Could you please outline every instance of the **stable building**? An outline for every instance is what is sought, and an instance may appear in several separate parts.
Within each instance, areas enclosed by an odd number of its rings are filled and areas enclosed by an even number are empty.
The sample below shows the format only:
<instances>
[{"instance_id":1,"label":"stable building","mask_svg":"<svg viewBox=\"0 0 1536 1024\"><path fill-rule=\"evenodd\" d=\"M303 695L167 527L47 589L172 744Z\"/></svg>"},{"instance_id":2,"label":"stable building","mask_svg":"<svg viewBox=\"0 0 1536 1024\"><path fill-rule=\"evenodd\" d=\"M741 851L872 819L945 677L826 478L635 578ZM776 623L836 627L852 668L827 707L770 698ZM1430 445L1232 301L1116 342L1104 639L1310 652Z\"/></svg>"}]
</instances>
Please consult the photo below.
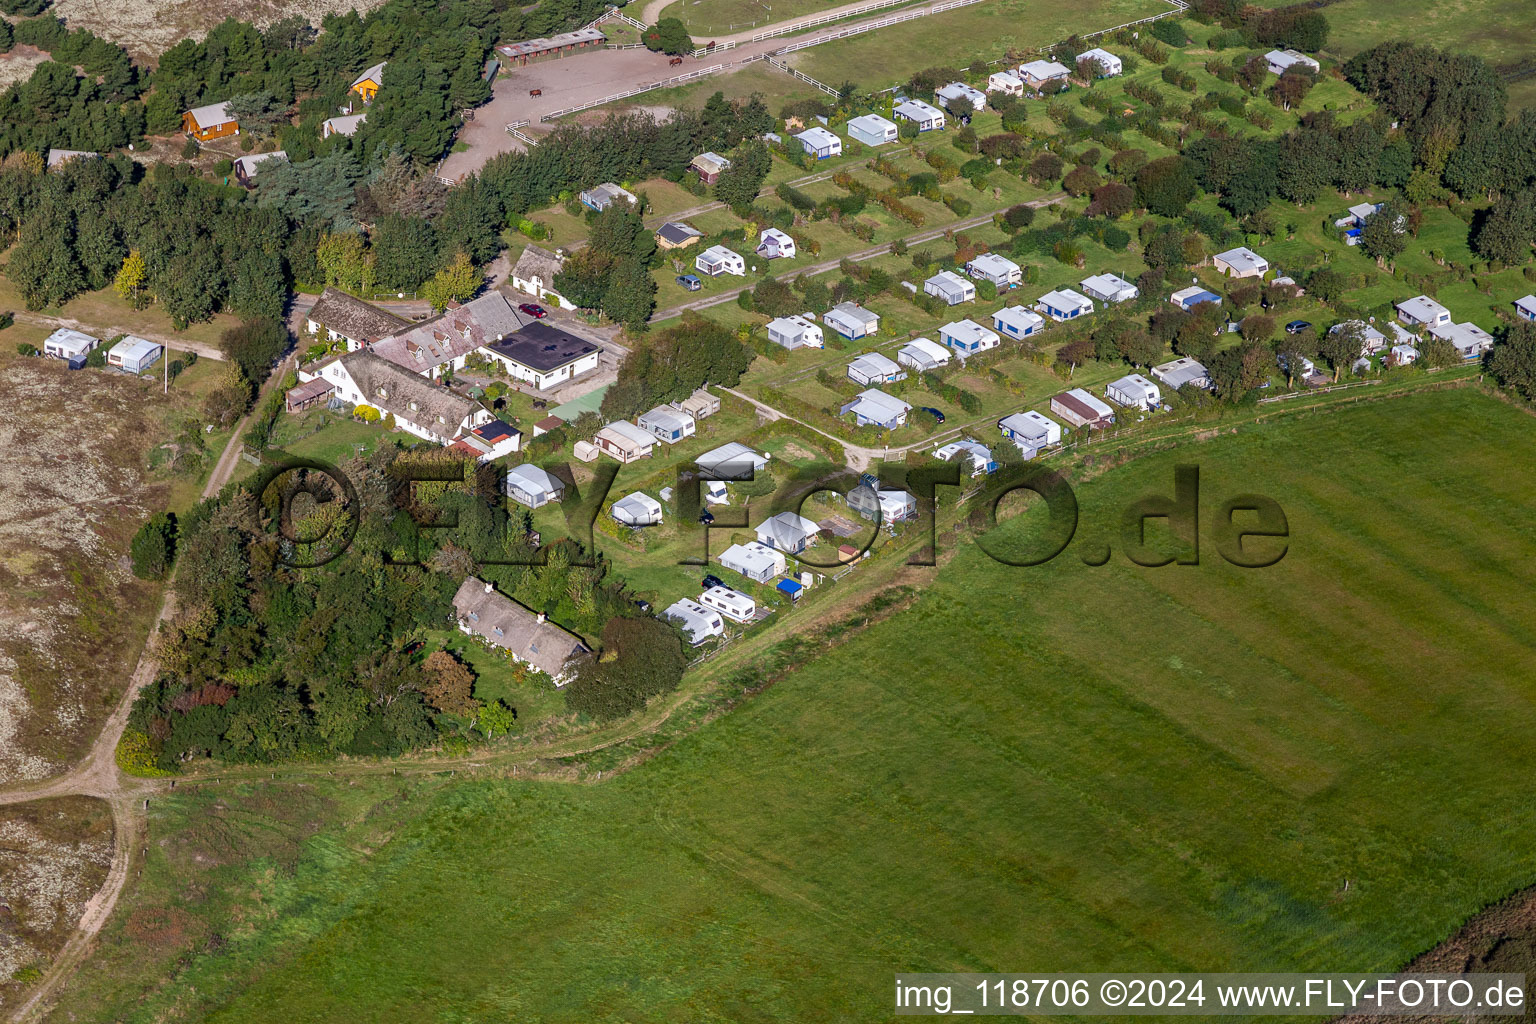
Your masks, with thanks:
<instances>
[{"instance_id":1,"label":"stable building","mask_svg":"<svg viewBox=\"0 0 1536 1024\"><path fill-rule=\"evenodd\" d=\"M659 249L666 250L682 249L695 244L704 236L702 232L685 223L668 221L664 223L656 231L653 236Z\"/></svg>"},{"instance_id":2,"label":"stable building","mask_svg":"<svg viewBox=\"0 0 1536 1024\"><path fill-rule=\"evenodd\" d=\"M959 114L971 114L984 111L987 100L986 93L962 82L957 81L945 85L935 91L936 98L941 106L950 111Z\"/></svg>"},{"instance_id":3,"label":"stable building","mask_svg":"<svg viewBox=\"0 0 1536 1024\"><path fill-rule=\"evenodd\" d=\"M243 156L235 160L233 166L234 177L241 186L249 189L253 187L256 174L261 167L270 162L288 163L287 151L278 150L265 153Z\"/></svg>"},{"instance_id":4,"label":"stable building","mask_svg":"<svg viewBox=\"0 0 1536 1024\"><path fill-rule=\"evenodd\" d=\"M578 195L579 201L584 205L598 212L605 210L614 203L621 200L628 202L632 206L638 206L638 198L632 193L613 182L607 182L590 189L581 191Z\"/></svg>"},{"instance_id":5,"label":"stable building","mask_svg":"<svg viewBox=\"0 0 1536 1024\"><path fill-rule=\"evenodd\" d=\"M366 111L361 113L335 116L324 120L321 125L323 139L336 135L347 137L355 136L360 126L366 122L367 115Z\"/></svg>"},{"instance_id":6,"label":"stable building","mask_svg":"<svg viewBox=\"0 0 1536 1024\"><path fill-rule=\"evenodd\" d=\"M370 345L371 351L403 368L435 379L447 372L456 372L463 369L470 353L502 341L523 327L539 321L519 312L500 291L493 290L466 303L452 304L440 315L408 326L395 334Z\"/></svg>"},{"instance_id":7,"label":"stable building","mask_svg":"<svg viewBox=\"0 0 1536 1024\"><path fill-rule=\"evenodd\" d=\"M384 61L376 64L366 69L353 80L349 87L349 92L356 93L365 105L373 101L382 85L382 78L384 70L388 62Z\"/></svg>"},{"instance_id":8,"label":"stable building","mask_svg":"<svg viewBox=\"0 0 1536 1024\"><path fill-rule=\"evenodd\" d=\"M712 185L716 183L723 171L732 166L732 162L727 158L711 151L703 153L697 156L690 162L689 169L695 172L705 184Z\"/></svg>"},{"instance_id":9,"label":"stable building","mask_svg":"<svg viewBox=\"0 0 1536 1024\"><path fill-rule=\"evenodd\" d=\"M888 430L894 430L905 424L911 405L877 389L867 389L840 408L839 415L853 414L856 426L874 426Z\"/></svg>"}]
</instances>

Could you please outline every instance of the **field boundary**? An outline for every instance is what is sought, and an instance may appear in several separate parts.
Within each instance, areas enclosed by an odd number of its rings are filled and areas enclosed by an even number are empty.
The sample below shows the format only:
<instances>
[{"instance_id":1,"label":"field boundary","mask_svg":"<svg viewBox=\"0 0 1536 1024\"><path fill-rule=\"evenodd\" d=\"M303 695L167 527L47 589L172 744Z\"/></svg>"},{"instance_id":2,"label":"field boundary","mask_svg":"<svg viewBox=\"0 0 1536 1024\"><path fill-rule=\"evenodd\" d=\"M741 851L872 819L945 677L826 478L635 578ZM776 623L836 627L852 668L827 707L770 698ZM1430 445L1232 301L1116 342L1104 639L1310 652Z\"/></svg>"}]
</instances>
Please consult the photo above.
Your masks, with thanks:
<instances>
[{"instance_id":1,"label":"field boundary","mask_svg":"<svg viewBox=\"0 0 1536 1024\"><path fill-rule=\"evenodd\" d=\"M787 64L774 58L771 54L764 58L769 65L834 97L839 95L838 91L814 78L791 67Z\"/></svg>"},{"instance_id":2,"label":"field boundary","mask_svg":"<svg viewBox=\"0 0 1536 1024\"><path fill-rule=\"evenodd\" d=\"M600 106L657 89L679 84L707 76L726 69L732 66L729 61L658 82L638 87L592 101L548 113L541 116L541 122L547 122L574 113Z\"/></svg>"}]
</instances>

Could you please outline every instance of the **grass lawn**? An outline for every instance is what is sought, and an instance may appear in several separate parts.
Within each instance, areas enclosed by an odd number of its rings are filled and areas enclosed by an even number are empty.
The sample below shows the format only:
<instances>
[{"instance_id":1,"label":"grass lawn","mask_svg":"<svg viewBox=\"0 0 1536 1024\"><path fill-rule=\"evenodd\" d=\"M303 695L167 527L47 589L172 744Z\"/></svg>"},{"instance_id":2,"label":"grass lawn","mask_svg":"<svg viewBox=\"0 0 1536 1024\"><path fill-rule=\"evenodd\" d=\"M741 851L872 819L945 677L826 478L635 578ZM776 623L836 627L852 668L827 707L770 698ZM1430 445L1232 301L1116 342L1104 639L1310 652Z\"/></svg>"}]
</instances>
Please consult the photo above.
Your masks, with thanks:
<instances>
[{"instance_id":1,"label":"grass lawn","mask_svg":"<svg viewBox=\"0 0 1536 1024\"><path fill-rule=\"evenodd\" d=\"M740 709L658 750L639 768L599 785L498 781L327 781L214 795L185 788L154 801L143 898L186 915L188 940L152 953L175 982L142 982L126 913L115 916L101 939L101 966L61 1009L81 1020L676 1020L886 1020L892 972L926 970L1391 970L1453 931L1466 916L1536 877L1525 806L1508 794L1536 765L1527 737L1535 724L1535 463L1527 416L1467 388L1277 418L1121 466L1080 485L1082 551L1109 539L1117 551L1106 567L1085 567L1075 550L1037 570L1004 568L970 541L942 539L945 568L925 571L917 605L793 672ZM1207 518L1202 565L1140 569L1120 554L1119 512L1142 495L1170 493L1174 463L1199 462L1205 515L1238 491L1271 495L1289 515L1289 554L1274 568L1239 571L1217 556ZM1018 545L1035 527L1032 511L987 536L989 544ZM267 815L339 825L269 828L245 814L260 796Z\"/></svg>"},{"instance_id":2,"label":"grass lawn","mask_svg":"<svg viewBox=\"0 0 1536 1024\"><path fill-rule=\"evenodd\" d=\"M169 318L158 305L152 304L142 310L135 310L109 287L100 291L83 293L60 307L48 307L36 312L44 315L62 317L77 321L88 331L107 340L118 334L137 334L162 343L168 342L173 350L178 341L184 339L217 347L221 332L240 323L238 318L228 314L216 314L210 322L189 325L185 330L176 331ZM23 310L26 305L19 292L7 277L0 275L0 309Z\"/></svg>"},{"instance_id":3,"label":"grass lawn","mask_svg":"<svg viewBox=\"0 0 1536 1024\"><path fill-rule=\"evenodd\" d=\"M1325 9L1331 30L1326 54L1343 59L1386 41L1409 37L1454 51L1474 53L1496 66L1517 64L1536 57L1536 46L1531 31L1536 22L1531 5L1525 0L1339 0ZM1536 104L1536 78L1527 78L1510 84L1509 93L1511 110Z\"/></svg>"},{"instance_id":4,"label":"grass lawn","mask_svg":"<svg viewBox=\"0 0 1536 1024\"><path fill-rule=\"evenodd\" d=\"M809 48L791 57L793 67L834 87L849 79L865 90L877 90L904 83L917 71L939 65L963 67L978 58L985 60L1002 57L1010 50L1026 51L1050 45L1075 33L1093 32L1168 10L1160 0L1084 0L1077 4L1042 7L1019 0L999 0L913 21Z\"/></svg>"}]
</instances>

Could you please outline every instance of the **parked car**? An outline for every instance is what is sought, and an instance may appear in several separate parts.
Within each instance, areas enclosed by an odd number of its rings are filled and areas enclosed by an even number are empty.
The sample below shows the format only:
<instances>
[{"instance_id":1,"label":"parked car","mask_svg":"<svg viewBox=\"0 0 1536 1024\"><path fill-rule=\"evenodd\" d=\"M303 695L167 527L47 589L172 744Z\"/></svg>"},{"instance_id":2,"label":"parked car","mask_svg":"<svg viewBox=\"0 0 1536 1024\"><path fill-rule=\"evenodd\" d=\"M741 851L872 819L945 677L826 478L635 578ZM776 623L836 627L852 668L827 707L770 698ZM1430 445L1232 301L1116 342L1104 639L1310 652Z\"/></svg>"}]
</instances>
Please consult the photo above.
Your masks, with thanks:
<instances>
[{"instance_id":1,"label":"parked car","mask_svg":"<svg viewBox=\"0 0 1536 1024\"><path fill-rule=\"evenodd\" d=\"M1303 320L1294 320L1285 325L1285 329L1286 333L1295 335L1312 326L1310 322Z\"/></svg>"},{"instance_id":2,"label":"parked car","mask_svg":"<svg viewBox=\"0 0 1536 1024\"><path fill-rule=\"evenodd\" d=\"M701 585L701 589L708 589L714 587L721 587L725 586L724 581L712 574L706 574L703 578Z\"/></svg>"},{"instance_id":3,"label":"parked car","mask_svg":"<svg viewBox=\"0 0 1536 1024\"><path fill-rule=\"evenodd\" d=\"M521 303L518 308L522 312L537 319L541 319L547 316L547 311L537 304L531 303Z\"/></svg>"},{"instance_id":4,"label":"parked car","mask_svg":"<svg viewBox=\"0 0 1536 1024\"><path fill-rule=\"evenodd\" d=\"M692 291L700 290L702 286L702 282L700 278L692 274L679 275L675 278L676 282L687 290Z\"/></svg>"},{"instance_id":5,"label":"parked car","mask_svg":"<svg viewBox=\"0 0 1536 1024\"><path fill-rule=\"evenodd\" d=\"M706 525L712 524L715 520L715 518L711 512L706 509L700 512L699 519L699 523Z\"/></svg>"},{"instance_id":6,"label":"parked car","mask_svg":"<svg viewBox=\"0 0 1536 1024\"><path fill-rule=\"evenodd\" d=\"M921 412L927 413L933 417L937 424L943 424L946 418L944 413L932 407L919 407Z\"/></svg>"}]
</instances>

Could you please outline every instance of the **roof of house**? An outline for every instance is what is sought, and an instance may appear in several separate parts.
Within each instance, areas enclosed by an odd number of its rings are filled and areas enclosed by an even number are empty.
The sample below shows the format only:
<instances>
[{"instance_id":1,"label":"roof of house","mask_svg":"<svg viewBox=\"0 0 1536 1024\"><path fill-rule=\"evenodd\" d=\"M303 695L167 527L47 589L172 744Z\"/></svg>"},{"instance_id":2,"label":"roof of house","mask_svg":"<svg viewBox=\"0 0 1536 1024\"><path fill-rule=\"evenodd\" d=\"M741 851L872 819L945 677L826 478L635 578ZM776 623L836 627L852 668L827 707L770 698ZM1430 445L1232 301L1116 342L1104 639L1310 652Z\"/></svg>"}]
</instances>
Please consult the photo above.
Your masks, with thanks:
<instances>
[{"instance_id":1,"label":"roof of house","mask_svg":"<svg viewBox=\"0 0 1536 1024\"><path fill-rule=\"evenodd\" d=\"M662 521L663 512L662 505L655 499L639 491L630 494L614 502L610 511L613 518L622 523L633 525L649 525Z\"/></svg>"},{"instance_id":2,"label":"roof of house","mask_svg":"<svg viewBox=\"0 0 1536 1024\"><path fill-rule=\"evenodd\" d=\"M1400 311L1405 312L1421 321L1429 321L1449 314L1449 309L1425 295L1420 295L1397 303L1396 308Z\"/></svg>"},{"instance_id":3,"label":"roof of house","mask_svg":"<svg viewBox=\"0 0 1536 1024\"><path fill-rule=\"evenodd\" d=\"M1109 387L1121 392L1141 395L1144 399L1161 393L1154 383L1141 374L1133 373L1124 376L1110 383Z\"/></svg>"},{"instance_id":4,"label":"roof of house","mask_svg":"<svg viewBox=\"0 0 1536 1024\"><path fill-rule=\"evenodd\" d=\"M779 229L772 227L764 228L760 233L760 242L770 240L776 241L781 245L788 243L793 245L794 239L787 233Z\"/></svg>"},{"instance_id":5,"label":"roof of house","mask_svg":"<svg viewBox=\"0 0 1536 1024\"><path fill-rule=\"evenodd\" d=\"M1460 352L1465 353L1470 350L1483 349L1492 346L1494 339L1491 335L1470 321L1457 324L1439 325L1430 329L1430 334L1448 342Z\"/></svg>"},{"instance_id":6,"label":"roof of house","mask_svg":"<svg viewBox=\"0 0 1536 1024\"><path fill-rule=\"evenodd\" d=\"M531 463L524 463L510 468L507 473L506 481L509 486L515 484L521 489L530 493L540 492L551 494L562 491L565 487L564 482L540 467Z\"/></svg>"},{"instance_id":7,"label":"roof of house","mask_svg":"<svg viewBox=\"0 0 1536 1024\"><path fill-rule=\"evenodd\" d=\"M842 320L854 322L862 325L866 325L879 321L879 315L866 307L860 306L850 301L846 301L836 305L823 316L824 320L836 315Z\"/></svg>"},{"instance_id":8,"label":"roof of house","mask_svg":"<svg viewBox=\"0 0 1536 1024\"><path fill-rule=\"evenodd\" d=\"M960 340L971 342L989 338L994 342L999 340L996 333L969 319L963 319L959 321L943 325L941 329L941 334Z\"/></svg>"},{"instance_id":9,"label":"roof of house","mask_svg":"<svg viewBox=\"0 0 1536 1024\"><path fill-rule=\"evenodd\" d=\"M664 426L673 430L682 430L694 421L690 415L668 405L660 405L641 414L637 419Z\"/></svg>"},{"instance_id":10,"label":"roof of house","mask_svg":"<svg viewBox=\"0 0 1536 1024\"><path fill-rule=\"evenodd\" d=\"M974 103L978 99L985 102L985 93L963 82L952 82L934 91L936 96L946 99L962 98Z\"/></svg>"},{"instance_id":11,"label":"roof of house","mask_svg":"<svg viewBox=\"0 0 1536 1024\"><path fill-rule=\"evenodd\" d=\"M1379 210L1382 204L1378 203L1362 203L1349 207L1347 212L1359 219L1364 220Z\"/></svg>"},{"instance_id":12,"label":"roof of house","mask_svg":"<svg viewBox=\"0 0 1536 1024\"><path fill-rule=\"evenodd\" d=\"M46 161L46 168L52 169L74 160L83 159L98 158L100 154L94 151L87 151L63 149L50 149Z\"/></svg>"},{"instance_id":13,"label":"roof of house","mask_svg":"<svg viewBox=\"0 0 1536 1024\"><path fill-rule=\"evenodd\" d=\"M1529 312L1536 313L1536 294L1530 294L1514 301L1514 305L1518 308L1525 310Z\"/></svg>"},{"instance_id":14,"label":"roof of house","mask_svg":"<svg viewBox=\"0 0 1536 1024\"><path fill-rule=\"evenodd\" d=\"M1022 80L1014 71L1004 70L992 73L989 77L989 84L1019 85L1023 84Z\"/></svg>"},{"instance_id":15,"label":"roof of house","mask_svg":"<svg viewBox=\"0 0 1536 1024\"><path fill-rule=\"evenodd\" d=\"M1113 416L1113 408L1083 388L1076 388L1054 397L1052 402L1059 402L1084 418L1093 419Z\"/></svg>"},{"instance_id":16,"label":"roof of house","mask_svg":"<svg viewBox=\"0 0 1536 1024\"><path fill-rule=\"evenodd\" d=\"M1059 63L1042 59L1028 62L1020 66L1019 71L1021 75L1026 75L1037 80L1042 80L1070 75L1070 70Z\"/></svg>"},{"instance_id":17,"label":"roof of house","mask_svg":"<svg viewBox=\"0 0 1536 1024\"><path fill-rule=\"evenodd\" d=\"M1185 385L1208 377L1207 367L1190 357L1181 357L1152 368L1152 374L1172 388L1177 389Z\"/></svg>"},{"instance_id":18,"label":"roof of house","mask_svg":"<svg viewBox=\"0 0 1536 1024\"><path fill-rule=\"evenodd\" d=\"M1218 254L1214 258L1223 262L1234 268L1245 270L1266 270L1269 262L1247 247L1240 246Z\"/></svg>"},{"instance_id":19,"label":"roof of house","mask_svg":"<svg viewBox=\"0 0 1536 1024\"><path fill-rule=\"evenodd\" d=\"M1117 56L1101 48L1095 47L1077 55L1075 59L1078 63L1088 59L1097 59L1107 64L1120 61Z\"/></svg>"},{"instance_id":20,"label":"roof of house","mask_svg":"<svg viewBox=\"0 0 1536 1024\"><path fill-rule=\"evenodd\" d=\"M372 342L391 335L410 326L410 322L396 315L353 296L335 287L327 287L308 312L307 319L344 336L360 342Z\"/></svg>"},{"instance_id":21,"label":"roof of house","mask_svg":"<svg viewBox=\"0 0 1536 1024\"><path fill-rule=\"evenodd\" d=\"M768 460L766 456L738 442L733 441L698 456L694 461L704 472L732 478L740 477L745 479L747 467L751 468L755 471L765 467Z\"/></svg>"},{"instance_id":22,"label":"roof of house","mask_svg":"<svg viewBox=\"0 0 1536 1024\"><path fill-rule=\"evenodd\" d=\"M1199 286L1191 286L1175 292L1171 294L1170 300L1176 303L1184 305L1193 305L1203 302L1221 302L1221 297Z\"/></svg>"},{"instance_id":23,"label":"roof of house","mask_svg":"<svg viewBox=\"0 0 1536 1024\"><path fill-rule=\"evenodd\" d=\"M962 438L933 450L934 457L942 461L948 461L963 451L978 471L992 461L992 453L986 446L971 438Z\"/></svg>"},{"instance_id":24,"label":"roof of house","mask_svg":"<svg viewBox=\"0 0 1536 1024\"><path fill-rule=\"evenodd\" d=\"M767 325L768 330L781 334L797 335L807 330L819 330L819 326L800 315L776 318Z\"/></svg>"},{"instance_id":25,"label":"roof of house","mask_svg":"<svg viewBox=\"0 0 1536 1024\"><path fill-rule=\"evenodd\" d=\"M1091 289L1102 294L1114 294L1126 288L1135 288L1132 284L1119 276L1112 273L1102 273L1083 280L1080 284L1084 289Z\"/></svg>"},{"instance_id":26,"label":"roof of house","mask_svg":"<svg viewBox=\"0 0 1536 1024\"><path fill-rule=\"evenodd\" d=\"M901 114L914 120L920 120L943 119L944 115L943 111L924 101L916 99L908 99L894 107L893 113Z\"/></svg>"},{"instance_id":27,"label":"roof of house","mask_svg":"<svg viewBox=\"0 0 1536 1024\"><path fill-rule=\"evenodd\" d=\"M742 260L741 255L722 245L714 245L701 252L698 257L708 262L726 262L733 259Z\"/></svg>"},{"instance_id":28,"label":"roof of house","mask_svg":"<svg viewBox=\"0 0 1536 1024\"><path fill-rule=\"evenodd\" d=\"M909 342L900 349L898 355L907 355L916 357L920 360L941 363L947 362L951 355L949 349L925 337L920 337Z\"/></svg>"},{"instance_id":29,"label":"roof of house","mask_svg":"<svg viewBox=\"0 0 1536 1024\"><path fill-rule=\"evenodd\" d=\"M1074 308L1092 308L1092 302L1085 296L1069 288L1064 288L1048 292L1039 299L1039 303L1053 309Z\"/></svg>"},{"instance_id":30,"label":"roof of house","mask_svg":"<svg viewBox=\"0 0 1536 1024\"><path fill-rule=\"evenodd\" d=\"M974 257L968 265L992 274L1005 273L1011 274L1021 269L1019 264L998 254L989 252Z\"/></svg>"},{"instance_id":31,"label":"roof of house","mask_svg":"<svg viewBox=\"0 0 1536 1024\"><path fill-rule=\"evenodd\" d=\"M520 314L500 291L493 290L464 304L446 309L442 314L410 326L373 345L373 351L394 363L417 372L424 372L464 355L482 346L490 346L516 332L526 324L531 325L539 321Z\"/></svg>"},{"instance_id":32,"label":"roof of house","mask_svg":"<svg viewBox=\"0 0 1536 1024\"><path fill-rule=\"evenodd\" d=\"M947 290L969 291L975 287L963 277L949 270L942 270L924 281L925 285L935 285Z\"/></svg>"},{"instance_id":33,"label":"roof of house","mask_svg":"<svg viewBox=\"0 0 1536 1024\"><path fill-rule=\"evenodd\" d=\"M768 536L777 543L786 543L790 546L797 546L802 539L814 536L821 530L816 522L786 510L768 518L754 528L754 533Z\"/></svg>"},{"instance_id":34,"label":"roof of house","mask_svg":"<svg viewBox=\"0 0 1536 1024\"><path fill-rule=\"evenodd\" d=\"M462 424L480 405L476 402L380 356L372 349L365 348L341 355L339 360L362 394L365 403L438 434L453 436Z\"/></svg>"},{"instance_id":35,"label":"roof of house","mask_svg":"<svg viewBox=\"0 0 1536 1024\"><path fill-rule=\"evenodd\" d=\"M523 661L552 676L562 675L571 659L590 650L580 638L495 590L493 586L471 576L463 582L453 598L453 605L457 618L470 632L483 637L495 645L509 650Z\"/></svg>"},{"instance_id":36,"label":"roof of house","mask_svg":"<svg viewBox=\"0 0 1536 1024\"><path fill-rule=\"evenodd\" d=\"M697 644L712 635L716 635L723 631L723 625L720 614L687 598L682 598L666 608L661 615L665 618L679 622L690 635L690 642Z\"/></svg>"},{"instance_id":37,"label":"roof of house","mask_svg":"<svg viewBox=\"0 0 1536 1024\"><path fill-rule=\"evenodd\" d=\"M668 221L662 224L656 231L657 236L675 245L683 243L690 239L702 237L702 232L684 223Z\"/></svg>"},{"instance_id":38,"label":"roof of house","mask_svg":"<svg viewBox=\"0 0 1536 1024\"><path fill-rule=\"evenodd\" d=\"M649 432L626 420L617 420L607 424L599 431L599 435L605 434L612 438L622 439L638 446L649 448L655 444L657 438Z\"/></svg>"},{"instance_id":39,"label":"roof of house","mask_svg":"<svg viewBox=\"0 0 1536 1024\"><path fill-rule=\"evenodd\" d=\"M847 127L850 131L856 128L863 132L883 135L897 127L893 122L877 114L867 114L848 120Z\"/></svg>"},{"instance_id":40,"label":"roof of house","mask_svg":"<svg viewBox=\"0 0 1536 1024\"><path fill-rule=\"evenodd\" d=\"M229 102L225 101L192 108L188 112L200 129L207 129L229 123L235 122L235 118L228 112Z\"/></svg>"},{"instance_id":41,"label":"roof of house","mask_svg":"<svg viewBox=\"0 0 1536 1024\"><path fill-rule=\"evenodd\" d=\"M234 160L234 166L237 174L247 177L253 174L262 164L275 160L287 162L288 158L286 151L278 150L265 153L247 155Z\"/></svg>"},{"instance_id":42,"label":"roof of house","mask_svg":"<svg viewBox=\"0 0 1536 1024\"><path fill-rule=\"evenodd\" d=\"M360 125L366 121L367 111L359 113L332 117L323 122L323 127L328 125L332 133L350 137L356 133Z\"/></svg>"},{"instance_id":43,"label":"roof of house","mask_svg":"<svg viewBox=\"0 0 1536 1024\"><path fill-rule=\"evenodd\" d=\"M1303 64L1316 69L1319 65L1316 60L1293 49L1285 50L1272 50L1265 54L1266 60L1285 69L1297 64Z\"/></svg>"},{"instance_id":44,"label":"roof of house","mask_svg":"<svg viewBox=\"0 0 1536 1024\"><path fill-rule=\"evenodd\" d=\"M377 85L382 85L382 73L388 62L382 61L364 70L350 84L349 88L353 88L366 81L370 81Z\"/></svg>"},{"instance_id":45,"label":"roof of house","mask_svg":"<svg viewBox=\"0 0 1536 1024\"><path fill-rule=\"evenodd\" d=\"M566 421L556 415L550 415L539 421L535 425L536 428L545 432L563 427Z\"/></svg>"},{"instance_id":46,"label":"roof of house","mask_svg":"<svg viewBox=\"0 0 1536 1024\"><path fill-rule=\"evenodd\" d=\"M1012 323L1021 326L1041 326L1044 322L1044 318L1037 313L1022 306L1015 305L999 310L993 314L994 322Z\"/></svg>"},{"instance_id":47,"label":"roof of house","mask_svg":"<svg viewBox=\"0 0 1536 1024\"><path fill-rule=\"evenodd\" d=\"M132 335L126 336L110 349L109 354L125 359L137 360L161 350L161 345Z\"/></svg>"},{"instance_id":48,"label":"roof of house","mask_svg":"<svg viewBox=\"0 0 1536 1024\"><path fill-rule=\"evenodd\" d=\"M999 427L1016 434L1021 434L1026 438L1044 438L1048 436L1052 427L1059 429L1059 425L1041 413L1033 410L1029 410L1006 416L999 421Z\"/></svg>"},{"instance_id":49,"label":"roof of house","mask_svg":"<svg viewBox=\"0 0 1536 1024\"><path fill-rule=\"evenodd\" d=\"M637 196L613 182L606 182L583 191L581 194L596 200L605 199L611 202L624 197L631 203L638 202Z\"/></svg>"},{"instance_id":50,"label":"roof of house","mask_svg":"<svg viewBox=\"0 0 1536 1024\"><path fill-rule=\"evenodd\" d=\"M890 375L902 372L898 364L889 358L879 353L870 352L859 356L849 363L848 367L850 371L856 370L867 378Z\"/></svg>"},{"instance_id":51,"label":"roof of house","mask_svg":"<svg viewBox=\"0 0 1536 1024\"><path fill-rule=\"evenodd\" d=\"M546 249L531 244L526 246L512 270L512 277L521 280L530 280L536 277L543 282L552 282L555 276L560 271L563 261L561 257Z\"/></svg>"},{"instance_id":52,"label":"roof of house","mask_svg":"<svg viewBox=\"0 0 1536 1024\"><path fill-rule=\"evenodd\" d=\"M290 405L298 405L323 396L334 390L334 385L323 377L316 376L309 381L302 383L287 391L286 396Z\"/></svg>"},{"instance_id":53,"label":"roof of house","mask_svg":"<svg viewBox=\"0 0 1536 1024\"><path fill-rule=\"evenodd\" d=\"M702 168L710 172L719 172L731 166L731 161L727 158L710 150L695 156L689 166Z\"/></svg>"},{"instance_id":54,"label":"roof of house","mask_svg":"<svg viewBox=\"0 0 1536 1024\"><path fill-rule=\"evenodd\" d=\"M845 410L854 412L858 416L878 422L889 422L902 416L912 408L910 404L876 389L867 389L858 394Z\"/></svg>"},{"instance_id":55,"label":"roof of house","mask_svg":"<svg viewBox=\"0 0 1536 1024\"><path fill-rule=\"evenodd\" d=\"M794 135L796 139L810 142L813 146L820 147L829 146L835 143L840 143L840 138L834 133L825 128L818 125L805 130Z\"/></svg>"},{"instance_id":56,"label":"roof of house","mask_svg":"<svg viewBox=\"0 0 1536 1024\"><path fill-rule=\"evenodd\" d=\"M779 568L783 555L755 540L745 544L735 544L721 553L716 560L724 567L754 577Z\"/></svg>"}]
</instances>

